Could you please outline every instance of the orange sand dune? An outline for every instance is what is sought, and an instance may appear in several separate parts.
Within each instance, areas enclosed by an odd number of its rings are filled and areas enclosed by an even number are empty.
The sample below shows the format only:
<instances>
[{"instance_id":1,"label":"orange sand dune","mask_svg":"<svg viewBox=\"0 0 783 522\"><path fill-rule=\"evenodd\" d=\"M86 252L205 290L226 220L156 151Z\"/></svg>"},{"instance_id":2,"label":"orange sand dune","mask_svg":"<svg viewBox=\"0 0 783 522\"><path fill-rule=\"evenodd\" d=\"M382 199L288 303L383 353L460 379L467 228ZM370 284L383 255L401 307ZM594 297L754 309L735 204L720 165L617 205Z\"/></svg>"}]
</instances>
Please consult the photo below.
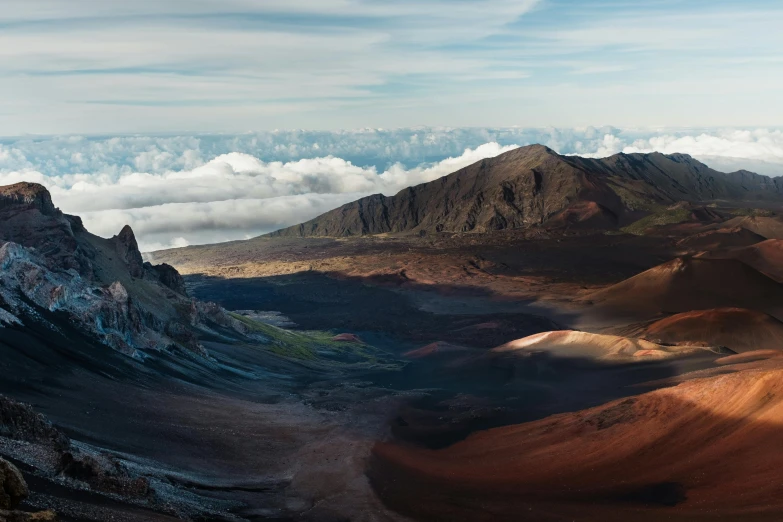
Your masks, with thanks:
<instances>
[{"instance_id":1,"label":"orange sand dune","mask_svg":"<svg viewBox=\"0 0 783 522\"><path fill-rule=\"evenodd\" d=\"M737 217L724 222L720 228L728 228L741 227L763 236L768 239L783 239L783 219L778 216L747 216L743 217Z\"/></svg>"},{"instance_id":2,"label":"orange sand dune","mask_svg":"<svg viewBox=\"0 0 783 522\"><path fill-rule=\"evenodd\" d=\"M783 350L783 322L761 312L737 308L722 308L724 309L700 310L678 314L640 328L634 335L643 337L651 341L669 344L695 343L711 346L725 346L738 353L759 350Z\"/></svg>"},{"instance_id":3,"label":"orange sand dune","mask_svg":"<svg viewBox=\"0 0 783 522\"><path fill-rule=\"evenodd\" d=\"M691 251L700 250L712 250L750 246L765 241L765 237L741 227L735 227L733 228L724 228L698 233L687 237L677 242L677 246Z\"/></svg>"},{"instance_id":4,"label":"orange sand dune","mask_svg":"<svg viewBox=\"0 0 783 522\"><path fill-rule=\"evenodd\" d=\"M728 258L737 259L743 262L779 282L783 282L783 240L772 239L751 246L720 252L705 254L701 257L720 258Z\"/></svg>"},{"instance_id":5,"label":"orange sand dune","mask_svg":"<svg viewBox=\"0 0 783 522\"><path fill-rule=\"evenodd\" d=\"M693 353L703 352L706 348L694 346L664 346L645 340L609 335L605 335L574 331L553 331L538 334L514 341L508 343L492 350L493 354L539 351L549 351L556 355L567 357L587 357L611 360L625 359L638 360L642 358L668 358Z\"/></svg>"},{"instance_id":6,"label":"orange sand dune","mask_svg":"<svg viewBox=\"0 0 783 522\"><path fill-rule=\"evenodd\" d=\"M742 262L733 259L677 258L617 284L590 294L585 298L596 306L595 313L621 318L651 319L658 315L717 308L738 307L762 311L783 319L783 285Z\"/></svg>"},{"instance_id":7,"label":"orange sand dune","mask_svg":"<svg viewBox=\"0 0 783 522\"><path fill-rule=\"evenodd\" d=\"M750 351L720 358L714 361L717 365L735 365L756 363L781 358L783 357L783 351L777 350L759 350L757 351Z\"/></svg>"},{"instance_id":8,"label":"orange sand dune","mask_svg":"<svg viewBox=\"0 0 783 522\"><path fill-rule=\"evenodd\" d=\"M579 412L553 416L540 421L483 431L444 450L427 450L386 443L376 444L370 476L387 504L420 520L618 521L623 520L783 520L783 369L780 364L773 370L748 370L689 382Z\"/></svg>"}]
</instances>

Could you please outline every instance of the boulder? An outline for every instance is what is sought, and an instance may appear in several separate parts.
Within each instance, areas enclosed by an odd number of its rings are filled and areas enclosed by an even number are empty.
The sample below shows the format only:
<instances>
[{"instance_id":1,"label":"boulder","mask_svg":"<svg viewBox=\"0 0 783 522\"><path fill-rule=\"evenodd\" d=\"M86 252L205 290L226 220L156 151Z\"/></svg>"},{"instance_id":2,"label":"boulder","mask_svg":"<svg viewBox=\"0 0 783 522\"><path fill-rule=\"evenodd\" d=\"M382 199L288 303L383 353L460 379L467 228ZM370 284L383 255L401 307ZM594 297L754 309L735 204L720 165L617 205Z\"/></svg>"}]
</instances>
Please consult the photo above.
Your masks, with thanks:
<instances>
[{"instance_id":1,"label":"boulder","mask_svg":"<svg viewBox=\"0 0 783 522\"><path fill-rule=\"evenodd\" d=\"M20 471L12 464L4 459L0 458L0 509L4 509L8 510L17 508L26 497L30 494L26 483Z\"/></svg>"}]
</instances>

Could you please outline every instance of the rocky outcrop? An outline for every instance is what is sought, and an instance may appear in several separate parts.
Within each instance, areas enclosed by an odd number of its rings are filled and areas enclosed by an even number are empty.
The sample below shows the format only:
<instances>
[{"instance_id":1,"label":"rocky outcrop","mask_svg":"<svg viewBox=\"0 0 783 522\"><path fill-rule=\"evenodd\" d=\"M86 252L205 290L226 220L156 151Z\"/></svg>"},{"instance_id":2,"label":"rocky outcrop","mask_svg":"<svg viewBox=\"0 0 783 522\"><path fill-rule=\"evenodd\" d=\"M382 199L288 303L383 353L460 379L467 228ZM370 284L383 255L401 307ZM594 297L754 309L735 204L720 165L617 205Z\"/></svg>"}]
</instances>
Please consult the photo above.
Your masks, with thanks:
<instances>
[{"instance_id":1,"label":"rocky outcrop","mask_svg":"<svg viewBox=\"0 0 783 522\"><path fill-rule=\"evenodd\" d=\"M42 415L36 412L28 405L14 401L0 394L0 436L14 440L50 445L61 450L69 449L70 442L66 436L58 430Z\"/></svg>"},{"instance_id":2,"label":"rocky outcrop","mask_svg":"<svg viewBox=\"0 0 783 522\"><path fill-rule=\"evenodd\" d=\"M36 513L25 512L16 510L20 505L29 495L29 490L26 482L22 474L16 466L4 459L0 457L0 522L57 522L57 515L52 511L44 511Z\"/></svg>"},{"instance_id":3,"label":"rocky outcrop","mask_svg":"<svg viewBox=\"0 0 783 522\"><path fill-rule=\"evenodd\" d=\"M4 510L0 510L0 522L57 522L58 520L56 513L51 510L34 513L15 511L10 512Z\"/></svg>"},{"instance_id":4,"label":"rocky outcrop","mask_svg":"<svg viewBox=\"0 0 783 522\"><path fill-rule=\"evenodd\" d=\"M65 215L54 206L49 193L43 186L31 183L20 183L0 188L0 239L16 243L25 247L33 248L46 258L47 266L54 270L74 270L84 277L92 277L92 265L91 258L95 257L95 250L88 245L80 243L76 238L75 231L82 227L80 220Z\"/></svg>"},{"instance_id":5,"label":"rocky outcrop","mask_svg":"<svg viewBox=\"0 0 783 522\"><path fill-rule=\"evenodd\" d=\"M0 187L0 212L6 213L8 212L17 213L32 210L36 210L45 215L56 215L58 212L52 201L51 196L48 191L43 186L33 183L23 182L3 187Z\"/></svg>"},{"instance_id":6,"label":"rocky outcrop","mask_svg":"<svg viewBox=\"0 0 783 522\"><path fill-rule=\"evenodd\" d=\"M143 498L153 494L148 479L131 472L118 457L71 443L67 437L49 423L47 419L36 412L28 405L0 396L0 438L23 443L26 464L36 468L45 476L78 483L80 489L88 488L92 490L129 498ZM21 474L13 465L0 458L0 510L14 510L27 495L27 487ZM2 522L3 511L0 511L0 522Z\"/></svg>"},{"instance_id":7,"label":"rocky outcrop","mask_svg":"<svg viewBox=\"0 0 783 522\"><path fill-rule=\"evenodd\" d=\"M142 477L134 477L125 469L118 459L105 455L75 455L69 452L64 452L61 457L61 473L65 476L86 483L92 490L133 498L142 498L150 495L151 490L148 479Z\"/></svg>"},{"instance_id":8,"label":"rocky outcrop","mask_svg":"<svg viewBox=\"0 0 783 522\"><path fill-rule=\"evenodd\" d=\"M535 226L609 228L621 226L625 217L654 205L670 205L679 201L701 202L719 199L741 201L762 199L783 201L783 179L763 176L743 171L730 174L719 173L685 154L618 154L602 160L559 155L547 147L532 144L477 163L434 181L405 189L390 198L379 194L357 200L302 224L275 232L270 236L343 236L403 232L431 233L436 232L485 232L493 230L524 228Z\"/></svg>"},{"instance_id":9,"label":"rocky outcrop","mask_svg":"<svg viewBox=\"0 0 783 522\"><path fill-rule=\"evenodd\" d=\"M28 322L34 322L37 329L44 325L54 330L58 329L53 313L65 314L81 333L93 338L119 352L143 362L152 351L186 352L208 359L208 353L199 341L200 336L214 327L232 331L241 337L246 334L244 327L215 304L198 302L188 298L184 280L174 268L165 264L156 266L143 262L134 233L128 225L109 240L89 234L78 217L64 215L55 207L47 190L37 184L21 183L0 188L0 328L24 328Z\"/></svg>"},{"instance_id":10,"label":"rocky outcrop","mask_svg":"<svg viewBox=\"0 0 783 522\"><path fill-rule=\"evenodd\" d=\"M29 491L28 486L22 474L16 466L4 459L0 457L0 522L57 522L57 515L52 511L44 511L35 513L20 511L16 511L20 505L29 495Z\"/></svg>"},{"instance_id":11,"label":"rocky outcrop","mask_svg":"<svg viewBox=\"0 0 783 522\"><path fill-rule=\"evenodd\" d=\"M111 238L121 259L126 265L132 277L141 278L144 274L144 263L134 234L130 226L125 225L119 234Z\"/></svg>"},{"instance_id":12,"label":"rocky outcrop","mask_svg":"<svg viewBox=\"0 0 783 522\"><path fill-rule=\"evenodd\" d=\"M16 509L25 498L30 494L26 483L21 473L15 466L4 459L0 458L0 509L11 510Z\"/></svg>"},{"instance_id":13,"label":"rocky outcrop","mask_svg":"<svg viewBox=\"0 0 783 522\"><path fill-rule=\"evenodd\" d=\"M116 282L105 288L97 287L75 274L53 271L47 266L46 259L35 250L27 249L15 243L6 243L0 249L0 265L4 269L0 273L0 293L9 313L17 317L36 315L34 305L51 312L58 311L67 312L88 333L92 333L107 344L129 355L135 355L136 348L149 347L146 341L147 328L139 319L138 311L130 300L127 292L121 283Z\"/></svg>"},{"instance_id":14,"label":"rocky outcrop","mask_svg":"<svg viewBox=\"0 0 783 522\"><path fill-rule=\"evenodd\" d=\"M184 279L175 268L170 265L164 263L157 265L153 265L150 263L144 263L145 270L152 275L152 277L166 287L183 296L187 296L187 291Z\"/></svg>"}]
</instances>

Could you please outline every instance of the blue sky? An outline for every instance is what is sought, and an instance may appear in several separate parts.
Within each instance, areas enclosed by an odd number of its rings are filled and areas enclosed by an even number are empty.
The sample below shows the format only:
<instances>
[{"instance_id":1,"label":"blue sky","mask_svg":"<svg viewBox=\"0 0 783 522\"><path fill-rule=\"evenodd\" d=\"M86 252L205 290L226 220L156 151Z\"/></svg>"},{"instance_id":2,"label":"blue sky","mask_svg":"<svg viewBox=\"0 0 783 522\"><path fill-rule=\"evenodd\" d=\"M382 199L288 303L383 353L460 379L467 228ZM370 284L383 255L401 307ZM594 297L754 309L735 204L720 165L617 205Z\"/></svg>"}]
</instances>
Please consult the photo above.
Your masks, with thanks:
<instances>
[{"instance_id":1,"label":"blue sky","mask_svg":"<svg viewBox=\"0 0 783 522\"><path fill-rule=\"evenodd\" d=\"M560 127L615 125L628 128L653 127L777 126L783 123L783 30L783 4L778 0L447 0L188 0L136 0L129 2L94 0L3 0L0 15L0 135L201 132L236 132L302 128L319 129L406 127L414 125Z\"/></svg>"},{"instance_id":2,"label":"blue sky","mask_svg":"<svg viewBox=\"0 0 783 522\"><path fill-rule=\"evenodd\" d=\"M521 145L541 142L564 154L606 156L619 152L686 152L725 172L745 168L772 175L783 175L783 2L774 0L0 0L0 185L26 180L45 184L62 210L83 216L88 229L108 237L130 223L145 250L177 245L241 239L306 220L358 197L379 192L392 194L406 186L438 178L473 162Z\"/></svg>"}]
</instances>

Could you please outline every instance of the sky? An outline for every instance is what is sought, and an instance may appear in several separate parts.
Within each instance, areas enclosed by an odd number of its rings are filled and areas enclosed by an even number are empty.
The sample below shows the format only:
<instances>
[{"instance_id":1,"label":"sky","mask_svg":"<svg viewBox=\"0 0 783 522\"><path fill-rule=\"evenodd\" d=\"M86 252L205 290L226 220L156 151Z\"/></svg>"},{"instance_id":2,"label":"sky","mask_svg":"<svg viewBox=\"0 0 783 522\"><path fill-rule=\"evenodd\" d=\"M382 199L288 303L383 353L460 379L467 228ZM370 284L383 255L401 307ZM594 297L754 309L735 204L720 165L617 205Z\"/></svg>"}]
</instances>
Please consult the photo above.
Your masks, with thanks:
<instances>
[{"instance_id":1,"label":"sky","mask_svg":"<svg viewBox=\"0 0 783 522\"><path fill-rule=\"evenodd\" d=\"M0 135L100 134L264 131L276 129L322 130L424 126L481 127L577 127L611 125L622 127L765 127L783 124L783 30L783 4L778 0L270 0L3 0L0 12Z\"/></svg>"},{"instance_id":2,"label":"sky","mask_svg":"<svg viewBox=\"0 0 783 522\"><path fill-rule=\"evenodd\" d=\"M685 152L724 172L743 168L770 175L783 175L783 2L777 0L136 0L0 0L0 185L29 180L46 185L63 211L82 216L89 230L108 238L130 223L144 250L247 238L307 220L342 204L372 193L393 194L406 186L433 180L478 160L530 143L543 143L564 154L606 156L619 152Z\"/></svg>"}]
</instances>

